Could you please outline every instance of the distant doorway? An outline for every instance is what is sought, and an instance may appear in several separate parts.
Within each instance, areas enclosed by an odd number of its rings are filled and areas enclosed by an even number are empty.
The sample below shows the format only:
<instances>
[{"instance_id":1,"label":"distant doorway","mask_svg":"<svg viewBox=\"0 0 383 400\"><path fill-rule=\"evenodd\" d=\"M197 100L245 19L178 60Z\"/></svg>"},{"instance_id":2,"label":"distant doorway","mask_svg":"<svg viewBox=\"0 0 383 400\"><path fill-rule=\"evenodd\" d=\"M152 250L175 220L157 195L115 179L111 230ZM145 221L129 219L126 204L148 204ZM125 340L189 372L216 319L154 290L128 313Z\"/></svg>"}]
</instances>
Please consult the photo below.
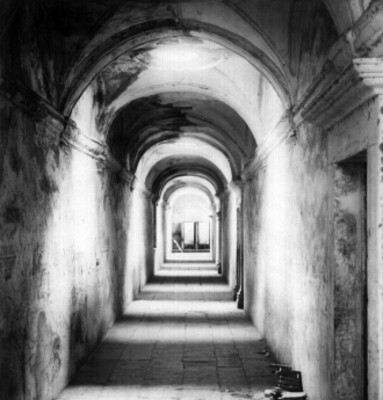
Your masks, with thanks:
<instances>
[{"instance_id":1,"label":"distant doorway","mask_svg":"<svg viewBox=\"0 0 383 400\"><path fill-rule=\"evenodd\" d=\"M165 241L166 251L166 261L214 261L215 256L216 224L216 216L215 207L211 200L203 191L193 189L185 192L181 191L171 199L167 208Z\"/></svg>"},{"instance_id":2,"label":"distant doorway","mask_svg":"<svg viewBox=\"0 0 383 400\"><path fill-rule=\"evenodd\" d=\"M173 244L172 251L173 253L186 252L210 252L210 222L192 221L194 222L173 223L173 230L172 234Z\"/></svg>"}]
</instances>

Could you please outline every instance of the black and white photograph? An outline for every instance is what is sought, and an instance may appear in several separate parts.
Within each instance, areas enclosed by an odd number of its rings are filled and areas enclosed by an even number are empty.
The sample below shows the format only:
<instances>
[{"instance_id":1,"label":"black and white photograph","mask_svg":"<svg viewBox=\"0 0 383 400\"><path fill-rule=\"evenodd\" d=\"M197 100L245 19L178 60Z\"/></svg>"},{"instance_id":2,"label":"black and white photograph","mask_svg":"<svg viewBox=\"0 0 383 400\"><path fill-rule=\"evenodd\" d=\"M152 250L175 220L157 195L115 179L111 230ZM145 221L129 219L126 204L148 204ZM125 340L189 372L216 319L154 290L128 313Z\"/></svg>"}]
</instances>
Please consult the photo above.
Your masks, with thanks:
<instances>
[{"instance_id":1,"label":"black and white photograph","mask_svg":"<svg viewBox=\"0 0 383 400\"><path fill-rule=\"evenodd\" d=\"M383 400L383 0L0 0L0 400Z\"/></svg>"}]
</instances>

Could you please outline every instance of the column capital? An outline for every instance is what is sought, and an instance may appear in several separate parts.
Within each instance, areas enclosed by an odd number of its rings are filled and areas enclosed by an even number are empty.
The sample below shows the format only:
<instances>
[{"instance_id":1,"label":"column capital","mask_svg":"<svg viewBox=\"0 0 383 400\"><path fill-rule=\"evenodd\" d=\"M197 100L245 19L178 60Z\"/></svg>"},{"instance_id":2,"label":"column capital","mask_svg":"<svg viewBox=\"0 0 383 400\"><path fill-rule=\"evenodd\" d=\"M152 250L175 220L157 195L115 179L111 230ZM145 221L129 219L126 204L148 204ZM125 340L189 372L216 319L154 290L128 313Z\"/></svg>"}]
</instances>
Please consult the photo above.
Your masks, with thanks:
<instances>
[{"instance_id":1,"label":"column capital","mask_svg":"<svg viewBox=\"0 0 383 400\"><path fill-rule=\"evenodd\" d=\"M228 183L224 192L224 195L229 195L227 194L232 193L235 195L236 202L236 206L238 209L241 205L242 201L242 190L244 186L244 184L242 180L236 180Z\"/></svg>"}]
</instances>

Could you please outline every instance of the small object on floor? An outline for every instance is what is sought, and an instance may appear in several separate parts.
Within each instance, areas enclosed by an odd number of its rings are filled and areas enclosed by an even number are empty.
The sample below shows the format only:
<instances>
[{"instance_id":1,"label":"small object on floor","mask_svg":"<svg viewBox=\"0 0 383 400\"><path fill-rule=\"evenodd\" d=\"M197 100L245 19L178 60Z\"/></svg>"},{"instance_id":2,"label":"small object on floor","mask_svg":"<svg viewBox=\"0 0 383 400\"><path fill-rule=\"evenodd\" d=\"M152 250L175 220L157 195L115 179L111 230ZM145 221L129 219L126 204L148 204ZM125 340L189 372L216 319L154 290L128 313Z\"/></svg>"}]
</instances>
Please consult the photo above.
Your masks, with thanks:
<instances>
[{"instance_id":1,"label":"small object on floor","mask_svg":"<svg viewBox=\"0 0 383 400\"><path fill-rule=\"evenodd\" d=\"M305 392L303 392L302 375L300 371L293 371L290 366L285 365L281 364L271 364L269 367L270 370L278 376L278 380L277 385L274 389L265 391L265 397L270 398L274 400L285 400L290 399L301 400L305 400L307 396Z\"/></svg>"},{"instance_id":2,"label":"small object on floor","mask_svg":"<svg viewBox=\"0 0 383 400\"><path fill-rule=\"evenodd\" d=\"M303 392L302 381L301 371L283 370L279 371L281 372L277 372L278 378L278 387L285 391L298 392Z\"/></svg>"}]
</instances>

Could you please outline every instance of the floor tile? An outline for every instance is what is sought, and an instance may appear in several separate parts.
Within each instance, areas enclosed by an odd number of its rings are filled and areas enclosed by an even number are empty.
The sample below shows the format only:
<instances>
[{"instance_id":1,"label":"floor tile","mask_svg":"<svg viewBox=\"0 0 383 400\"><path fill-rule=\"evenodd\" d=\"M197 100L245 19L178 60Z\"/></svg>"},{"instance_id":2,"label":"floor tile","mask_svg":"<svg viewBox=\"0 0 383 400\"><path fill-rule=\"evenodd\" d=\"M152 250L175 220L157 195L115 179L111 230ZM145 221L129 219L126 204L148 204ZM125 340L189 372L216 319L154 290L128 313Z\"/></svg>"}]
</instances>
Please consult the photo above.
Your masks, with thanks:
<instances>
[{"instance_id":1,"label":"floor tile","mask_svg":"<svg viewBox=\"0 0 383 400\"><path fill-rule=\"evenodd\" d=\"M263 399L263 390L274 386L275 379L267 367L273 361L265 355L266 344L243 311L237 309L232 299L232 291L211 266L183 269L174 266L164 268L142 291L137 300L132 303L123 318L116 322L96 351L92 354L74 379L74 383L63 392L59 400L196 400Z\"/></svg>"}]
</instances>

